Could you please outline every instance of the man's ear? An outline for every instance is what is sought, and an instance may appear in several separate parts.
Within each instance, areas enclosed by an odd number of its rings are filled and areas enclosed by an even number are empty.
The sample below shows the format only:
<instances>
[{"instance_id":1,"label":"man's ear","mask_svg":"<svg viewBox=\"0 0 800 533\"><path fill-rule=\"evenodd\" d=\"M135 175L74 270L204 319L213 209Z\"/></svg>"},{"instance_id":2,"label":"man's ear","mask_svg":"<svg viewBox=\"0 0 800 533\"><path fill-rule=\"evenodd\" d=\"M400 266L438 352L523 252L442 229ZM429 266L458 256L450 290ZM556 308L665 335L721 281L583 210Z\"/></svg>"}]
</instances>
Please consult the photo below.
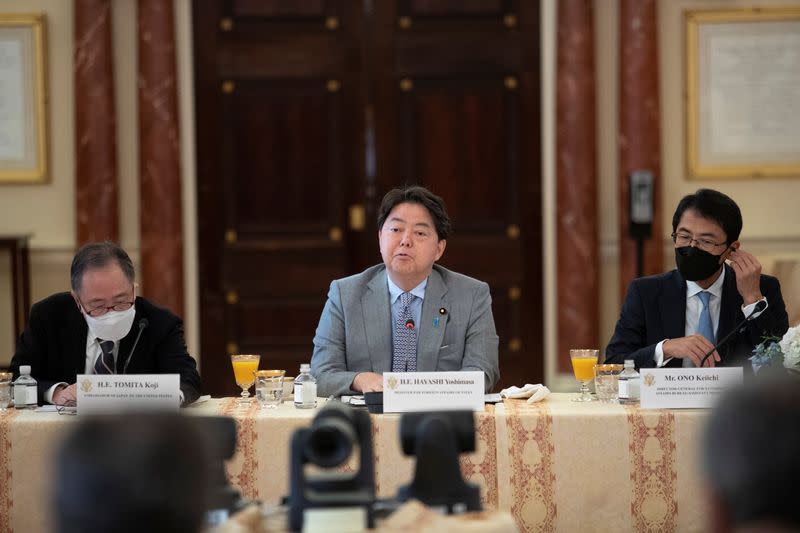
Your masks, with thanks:
<instances>
[{"instance_id":1,"label":"man's ear","mask_svg":"<svg viewBox=\"0 0 800 533\"><path fill-rule=\"evenodd\" d=\"M446 240L442 239L437 242L437 253L435 258L434 261L438 261L443 254L446 247Z\"/></svg>"},{"instance_id":2,"label":"man's ear","mask_svg":"<svg viewBox=\"0 0 800 533\"><path fill-rule=\"evenodd\" d=\"M734 241L734 242L730 244L728 248L726 250L722 255L719 262L721 264L725 262L729 257L732 252L732 251L737 250L740 246L740 242L738 241Z\"/></svg>"},{"instance_id":3,"label":"man's ear","mask_svg":"<svg viewBox=\"0 0 800 533\"><path fill-rule=\"evenodd\" d=\"M79 310L81 309L81 305L79 300L74 290L71 290L70 293L76 305L78 306Z\"/></svg>"}]
</instances>

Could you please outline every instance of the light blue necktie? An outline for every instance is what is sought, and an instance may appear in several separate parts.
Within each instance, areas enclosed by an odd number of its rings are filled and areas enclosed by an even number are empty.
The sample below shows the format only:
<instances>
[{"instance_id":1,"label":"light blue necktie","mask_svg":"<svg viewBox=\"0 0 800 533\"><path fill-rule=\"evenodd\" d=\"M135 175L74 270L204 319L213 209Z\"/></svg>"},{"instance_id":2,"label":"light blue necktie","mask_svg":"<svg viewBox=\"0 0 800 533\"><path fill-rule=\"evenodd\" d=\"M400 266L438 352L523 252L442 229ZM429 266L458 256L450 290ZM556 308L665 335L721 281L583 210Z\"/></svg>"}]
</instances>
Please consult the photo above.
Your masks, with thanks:
<instances>
[{"instance_id":1,"label":"light blue necktie","mask_svg":"<svg viewBox=\"0 0 800 533\"><path fill-rule=\"evenodd\" d=\"M703 306L700 314L697 333L702 335L713 344L715 343L715 337L709 308L709 304L711 293L704 291L698 292L698 294Z\"/></svg>"},{"instance_id":2,"label":"light blue necktie","mask_svg":"<svg viewBox=\"0 0 800 533\"><path fill-rule=\"evenodd\" d=\"M715 344L715 337L709 308L709 304L711 293L706 291L702 291L696 294L700 298L702 305L702 309L699 318L697 333L705 337L711 344ZM690 358L683 358L683 367L695 367Z\"/></svg>"}]
</instances>

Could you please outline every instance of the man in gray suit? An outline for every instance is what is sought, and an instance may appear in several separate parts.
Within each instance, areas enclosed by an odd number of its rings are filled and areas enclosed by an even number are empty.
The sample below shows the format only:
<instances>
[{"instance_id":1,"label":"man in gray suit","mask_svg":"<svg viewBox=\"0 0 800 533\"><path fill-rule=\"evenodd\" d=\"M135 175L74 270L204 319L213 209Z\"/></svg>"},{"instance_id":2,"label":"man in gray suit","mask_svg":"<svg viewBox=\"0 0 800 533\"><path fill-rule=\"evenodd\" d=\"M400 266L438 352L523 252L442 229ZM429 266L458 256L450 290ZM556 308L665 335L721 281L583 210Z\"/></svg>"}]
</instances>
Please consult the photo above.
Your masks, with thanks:
<instances>
[{"instance_id":1,"label":"man in gray suit","mask_svg":"<svg viewBox=\"0 0 800 533\"><path fill-rule=\"evenodd\" d=\"M383 199L378 214L378 238L383 264L371 267L359 274L332 282L314 339L314 351L311 363L312 374L317 378L319 396L335 396L383 390L382 373L388 371L484 371L486 391L490 391L499 378L498 343L491 307L491 299L488 284L433 264L444 254L450 221L441 198L419 185L390 191Z\"/></svg>"}]
</instances>

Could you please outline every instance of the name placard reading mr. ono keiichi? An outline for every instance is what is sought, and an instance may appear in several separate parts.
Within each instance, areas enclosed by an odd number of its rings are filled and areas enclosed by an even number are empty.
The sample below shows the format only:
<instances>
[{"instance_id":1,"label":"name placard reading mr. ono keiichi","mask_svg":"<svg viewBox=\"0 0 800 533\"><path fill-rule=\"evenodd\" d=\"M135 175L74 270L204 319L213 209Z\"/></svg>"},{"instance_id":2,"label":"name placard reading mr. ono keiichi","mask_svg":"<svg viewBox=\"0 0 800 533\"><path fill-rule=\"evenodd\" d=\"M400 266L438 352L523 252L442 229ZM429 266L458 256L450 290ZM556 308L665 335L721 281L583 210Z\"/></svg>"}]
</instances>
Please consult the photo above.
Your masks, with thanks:
<instances>
[{"instance_id":1,"label":"name placard reading mr. ono keiichi","mask_svg":"<svg viewBox=\"0 0 800 533\"><path fill-rule=\"evenodd\" d=\"M179 374L123 374L121 375L77 375L77 414L109 413L132 410L176 410L180 407Z\"/></svg>"},{"instance_id":2,"label":"name placard reading mr. ono keiichi","mask_svg":"<svg viewBox=\"0 0 800 533\"><path fill-rule=\"evenodd\" d=\"M484 407L484 373L480 371L450 371L448 372L407 372L403 373L387 372L383 374L383 409L384 413L429 411L464 410L482 411Z\"/></svg>"},{"instance_id":3,"label":"name placard reading mr. ono keiichi","mask_svg":"<svg viewBox=\"0 0 800 533\"><path fill-rule=\"evenodd\" d=\"M640 405L641 409L666 408L670 409L689 408L708 408L712 407L721 393L726 389L734 385L741 384L743 377L743 369L739 367L730 367L718 368L641 369L641 392Z\"/></svg>"}]
</instances>

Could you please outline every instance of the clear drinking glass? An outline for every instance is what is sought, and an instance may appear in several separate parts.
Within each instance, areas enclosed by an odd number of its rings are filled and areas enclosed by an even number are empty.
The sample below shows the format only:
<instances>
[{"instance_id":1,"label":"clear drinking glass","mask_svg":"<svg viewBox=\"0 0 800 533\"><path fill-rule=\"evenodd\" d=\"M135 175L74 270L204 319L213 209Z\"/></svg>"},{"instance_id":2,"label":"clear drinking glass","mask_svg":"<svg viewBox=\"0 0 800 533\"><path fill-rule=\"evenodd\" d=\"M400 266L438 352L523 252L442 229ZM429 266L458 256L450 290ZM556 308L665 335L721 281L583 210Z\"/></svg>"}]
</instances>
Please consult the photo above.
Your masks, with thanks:
<instances>
[{"instance_id":1,"label":"clear drinking glass","mask_svg":"<svg viewBox=\"0 0 800 533\"><path fill-rule=\"evenodd\" d=\"M285 370L261 370L256 372L256 395L259 405L263 409L274 409L283 402L283 379L285 375Z\"/></svg>"},{"instance_id":2,"label":"clear drinking glass","mask_svg":"<svg viewBox=\"0 0 800 533\"><path fill-rule=\"evenodd\" d=\"M618 378L623 369L623 365L619 364L599 364L594 366L595 376L595 390L598 401L608 403L616 403L618 400Z\"/></svg>"},{"instance_id":3,"label":"clear drinking glass","mask_svg":"<svg viewBox=\"0 0 800 533\"><path fill-rule=\"evenodd\" d=\"M11 387L13 375L11 372L0 372L0 411L6 410L10 404L11 400Z\"/></svg>"},{"instance_id":4,"label":"clear drinking glass","mask_svg":"<svg viewBox=\"0 0 800 533\"><path fill-rule=\"evenodd\" d=\"M231 356L231 360L234 374L237 385L242 388L241 398L239 400L239 404L250 404L250 394L248 389L253 386L255 380L255 376L260 360L260 355L254 354L235 354Z\"/></svg>"},{"instance_id":5,"label":"clear drinking glass","mask_svg":"<svg viewBox=\"0 0 800 533\"><path fill-rule=\"evenodd\" d=\"M596 398L592 397L588 385L594 378L594 367L597 363L599 355L599 350L595 349L570 349L570 356L576 380L581 383L580 394L571 401L584 402L596 401Z\"/></svg>"}]
</instances>

